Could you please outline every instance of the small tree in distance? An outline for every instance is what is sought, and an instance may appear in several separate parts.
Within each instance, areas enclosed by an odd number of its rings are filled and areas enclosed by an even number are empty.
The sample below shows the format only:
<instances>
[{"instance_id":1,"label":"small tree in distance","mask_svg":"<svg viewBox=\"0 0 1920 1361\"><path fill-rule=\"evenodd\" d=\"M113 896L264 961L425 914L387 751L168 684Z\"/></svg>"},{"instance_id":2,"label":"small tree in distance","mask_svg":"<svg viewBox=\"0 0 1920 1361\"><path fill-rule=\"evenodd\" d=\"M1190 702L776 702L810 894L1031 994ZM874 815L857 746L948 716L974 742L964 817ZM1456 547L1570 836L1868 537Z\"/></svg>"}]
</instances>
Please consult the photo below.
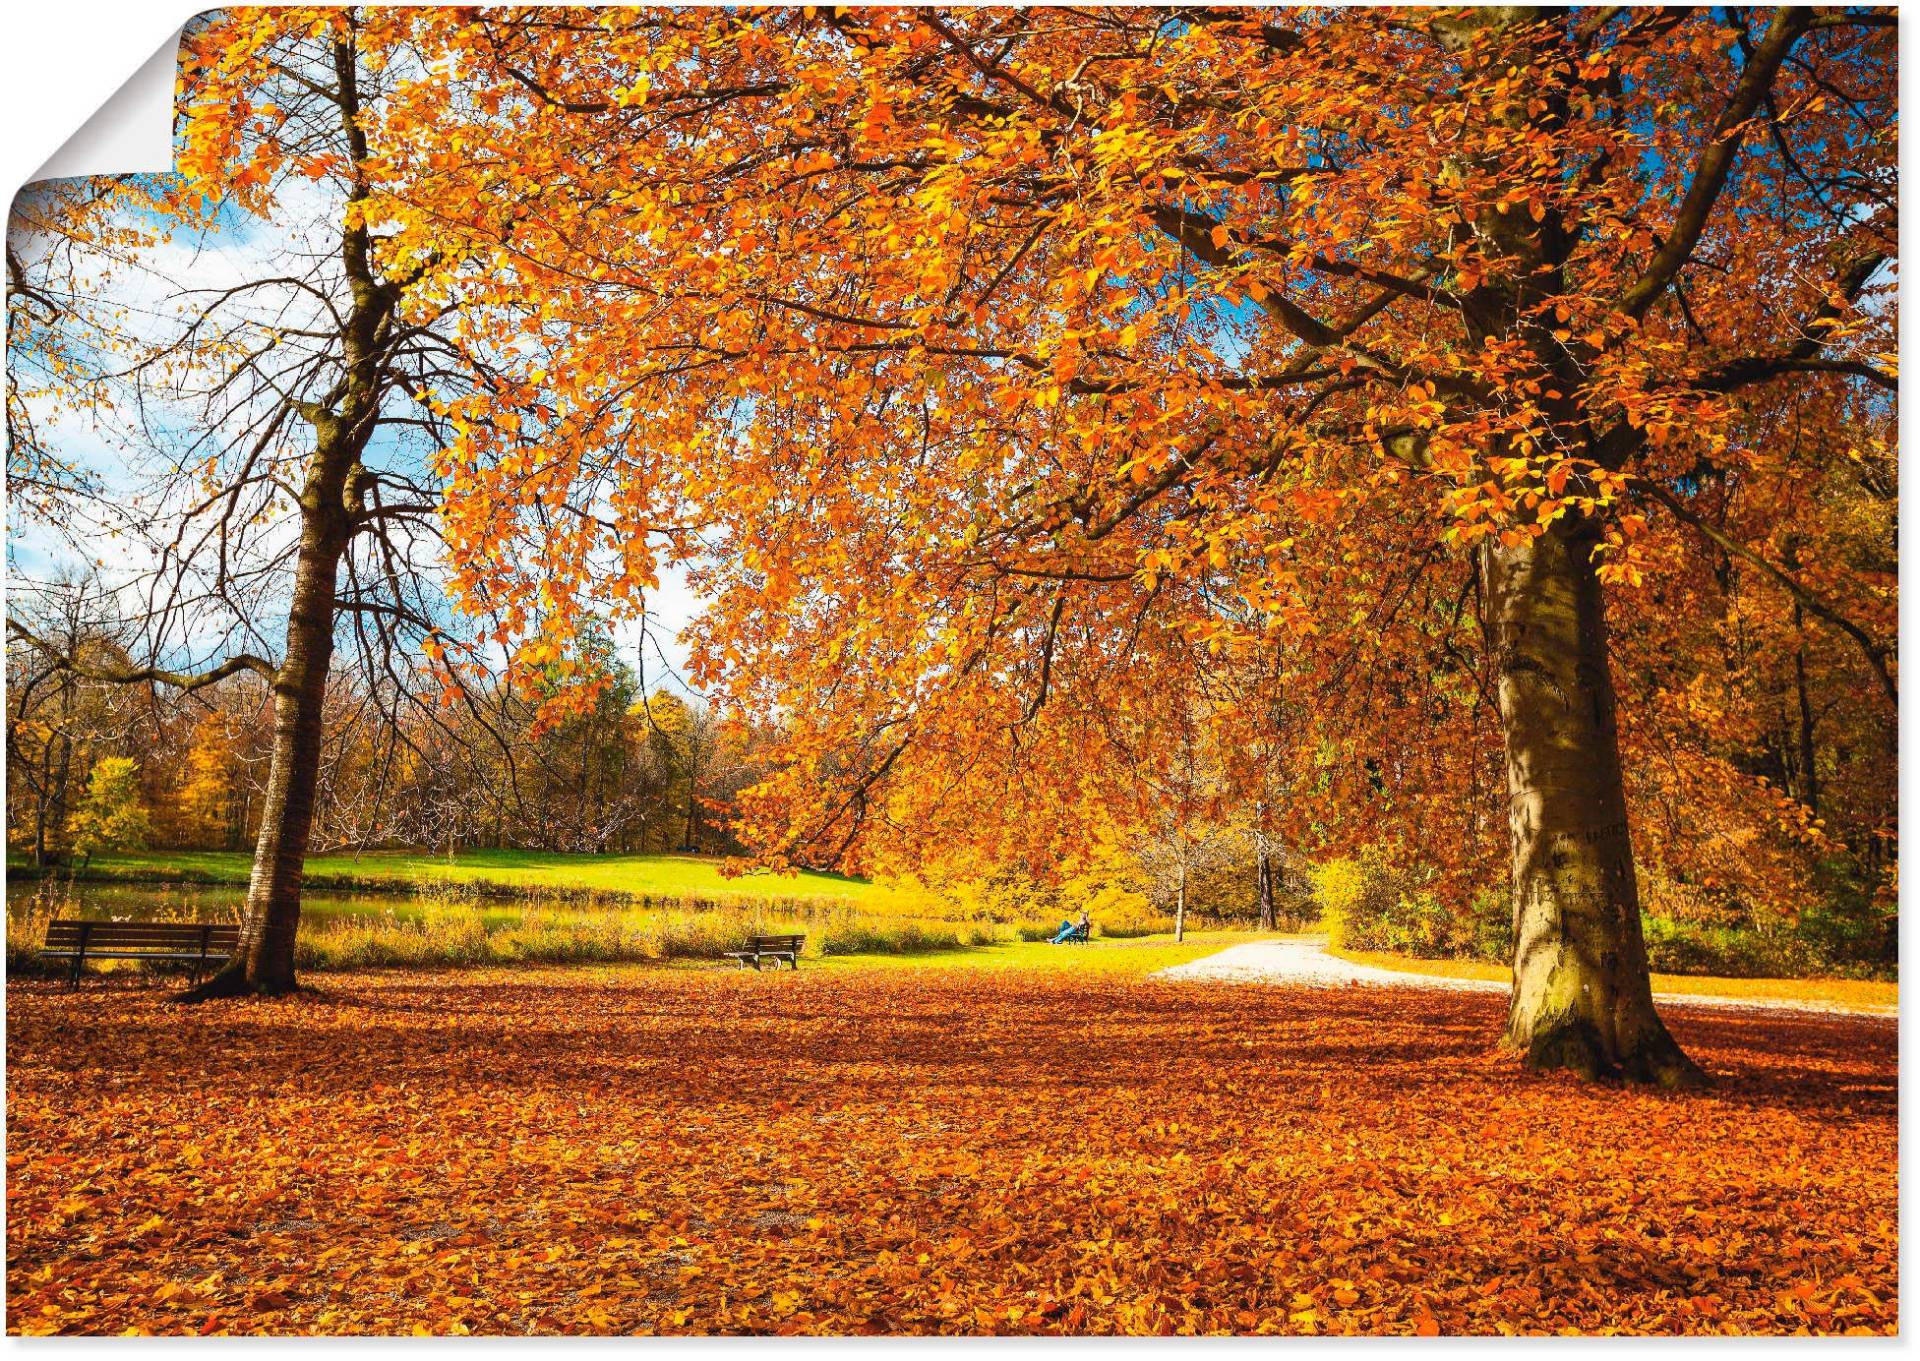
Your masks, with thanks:
<instances>
[{"instance_id":1,"label":"small tree in distance","mask_svg":"<svg viewBox=\"0 0 1920 1361\"><path fill-rule=\"evenodd\" d=\"M89 775L86 793L72 816L69 839L85 865L96 853L145 847L150 829L148 813L140 801L139 770L136 761L125 757L105 757L96 763Z\"/></svg>"}]
</instances>

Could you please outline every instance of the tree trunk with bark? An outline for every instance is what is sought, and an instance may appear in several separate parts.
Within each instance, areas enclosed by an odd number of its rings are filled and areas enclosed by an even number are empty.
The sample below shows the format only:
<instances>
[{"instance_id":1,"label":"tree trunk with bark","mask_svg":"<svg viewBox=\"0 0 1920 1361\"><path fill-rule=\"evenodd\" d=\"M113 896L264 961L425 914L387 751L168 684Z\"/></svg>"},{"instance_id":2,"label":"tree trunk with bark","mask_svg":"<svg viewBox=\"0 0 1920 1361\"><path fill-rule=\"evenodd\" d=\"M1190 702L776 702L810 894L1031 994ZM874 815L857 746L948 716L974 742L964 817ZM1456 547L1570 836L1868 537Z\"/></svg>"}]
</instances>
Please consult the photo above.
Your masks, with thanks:
<instances>
[{"instance_id":1,"label":"tree trunk with bark","mask_svg":"<svg viewBox=\"0 0 1920 1361\"><path fill-rule=\"evenodd\" d=\"M53 758L54 742L50 739L42 748L38 786L36 790L33 864L36 869L45 869L48 862L48 831L52 802Z\"/></svg>"},{"instance_id":2,"label":"tree trunk with bark","mask_svg":"<svg viewBox=\"0 0 1920 1361\"><path fill-rule=\"evenodd\" d=\"M1258 927L1261 931L1272 931L1275 927L1275 872L1269 839L1264 827L1265 813L1263 804L1255 804L1255 833Z\"/></svg>"},{"instance_id":3,"label":"tree trunk with bark","mask_svg":"<svg viewBox=\"0 0 1920 1361\"><path fill-rule=\"evenodd\" d=\"M1505 746L1510 810L1515 957L1507 1039L1534 1069L1569 1068L1587 1077L1614 1076L1671 1087L1700 1085L1705 1077L1673 1040L1653 1007L1620 762L1602 590L1591 556L1596 537L1589 525L1562 521L1517 546L1489 545L1481 561Z\"/></svg>"},{"instance_id":4,"label":"tree trunk with bark","mask_svg":"<svg viewBox=\"0 0 1920 1361\"><path fill-rule=\"evenodd\" d=\"M258 993L277 996L295 990L294 949L300 914L304 869L315 805L322 742L325 691L332 654L336 579L347 536L339 483L323 452L316 460L304 507L304 524L288 627L285 659L274 675L274 732L269 772L240 941L233 957L221 971L185 995L190 1000Z\"/></svg>"},{"instance_id":5,"label":"tree trunk with bark","mask_svg":"<svg viewBox=\"0 0 1920 1361\"><path fill-rule=\"evenodd\" d=\"M59 740L61 754L56 771L52 779L52 792L50 796L47 825L55 834L63 837L69 813L69 793L73 760L73 743L70 735L62 734Z\"/></svg>"},{"instance_id":6,"label":"tree trunk with bark","mask_svg":"<svg viewBox=\"0 0 1920 1361\"><path fill-rule=\"evenodd\" d=\"M1799 797L1812 816L1818 817L1820 812L1820 797L1814 717L1807 673L1803 610L1797 602L1793 611L1793 621L1799 636L1794 655L1795 681L1798 710L1798 775Z\"/></svg>"}]
</instances>

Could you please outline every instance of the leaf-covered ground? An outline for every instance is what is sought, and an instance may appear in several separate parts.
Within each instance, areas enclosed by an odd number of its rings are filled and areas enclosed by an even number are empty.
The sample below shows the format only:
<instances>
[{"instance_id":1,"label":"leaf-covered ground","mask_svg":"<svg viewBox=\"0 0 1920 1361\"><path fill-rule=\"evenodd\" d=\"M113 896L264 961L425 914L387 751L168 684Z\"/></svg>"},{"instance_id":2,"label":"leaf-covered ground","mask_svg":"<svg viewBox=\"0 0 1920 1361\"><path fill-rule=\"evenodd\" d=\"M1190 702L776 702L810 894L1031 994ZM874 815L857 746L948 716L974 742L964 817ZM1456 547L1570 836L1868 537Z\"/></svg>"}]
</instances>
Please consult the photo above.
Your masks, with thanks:
<instances>
[{"instance_id":1,"label":"leaf-covered ground","mask_svg":"<svg viewBox=\"0 0 1920 1361\"><path fill-rule=\"evenodd\" d=\"M920 969L739 974L628 968L328 976L319 996L180 1009L158 988L11 984L7 1028L8 1320L11 1332L1152 1332L1835 1331L1897 1327L1895 1030L1881 1020L1673 1011L1676 1033L1721 1079L1713 1094L1678 1098L1523 1074L1489 1044L1502 1016L1499 997L1407 990L1301 990L1158 982L1114 972Z\"/></svg>"}]
</instances>

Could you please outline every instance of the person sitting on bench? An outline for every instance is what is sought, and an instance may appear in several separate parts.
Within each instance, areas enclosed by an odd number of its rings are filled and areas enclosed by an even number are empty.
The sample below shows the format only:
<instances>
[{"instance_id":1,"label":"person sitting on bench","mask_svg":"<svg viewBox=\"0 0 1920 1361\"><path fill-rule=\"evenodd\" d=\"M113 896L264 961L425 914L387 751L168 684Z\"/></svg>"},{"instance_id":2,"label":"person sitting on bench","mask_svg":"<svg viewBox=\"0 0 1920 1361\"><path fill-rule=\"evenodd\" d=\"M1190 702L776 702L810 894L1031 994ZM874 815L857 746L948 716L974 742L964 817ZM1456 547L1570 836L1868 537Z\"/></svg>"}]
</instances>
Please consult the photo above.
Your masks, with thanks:
<instances>
[{"instance_id":1,"label":"person sitting on bench","mask_svg":"<svg viewBox=\"0 0 1920 1361\"><path fill-rule=\"evenodd\" d=\"M1075 938L1084 939L1090 938L1091 925L1088 911L1083 906L1076 921L1071 919L1063 919L1059 930L1049 943L1056 944L1064 943Z\"/></svg>"}]
</instances>

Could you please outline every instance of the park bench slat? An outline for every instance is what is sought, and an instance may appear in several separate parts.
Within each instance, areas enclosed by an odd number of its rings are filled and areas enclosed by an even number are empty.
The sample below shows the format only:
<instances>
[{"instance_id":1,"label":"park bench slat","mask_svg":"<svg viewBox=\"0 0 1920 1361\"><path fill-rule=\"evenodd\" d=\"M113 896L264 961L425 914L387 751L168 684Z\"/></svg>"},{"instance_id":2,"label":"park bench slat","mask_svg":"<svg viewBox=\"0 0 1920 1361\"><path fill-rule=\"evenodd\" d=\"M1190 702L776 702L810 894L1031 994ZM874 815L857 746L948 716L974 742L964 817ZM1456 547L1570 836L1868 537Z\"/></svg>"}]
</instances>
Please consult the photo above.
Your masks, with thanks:
<instances>
[{"instance_id":1,"label":"park bench slat","mask_svg":"<svg viewBox=\"0 0 1920 1361\"><path fill-rule=\"evenodd\" d=\"M238 928L216 928L209 930L196 926L189 926L185 929L150 930L98 929L85 932L76 930L60 932L49 930L48 939L81 939L83 934L88 940L119 943L199 941L204 938L215 940L235 940L238 936ZM102 927L119 928L119 923L103 923Z\"/></svg>"},{"instance_id":2,"label":"park bench slat","mask_svg":"<svg viewBox=\"0 0 1920 1361\"><path fill-rule=\"evenodd\" d=\"M197 934L204 931L237 935L241 928L238 923L226 922L165 921L102 919L57 919L49 923L49 931L86 931L96 934Z\"/></svg>"},{"instance_id":3,"label":"park bench slat","mask_svg":"<svg viewBox=\"0 0 1920 1361\"><path fill-rule=\"evenodd\" d=\"M806 938L804 933L793 934L757 935L749 937L744 950L725 952L725 957L736 960L743 969L750 960L757 972L761 967L763 959L772 959L777 963L784 958L797 971L798 959Z\"/></svg>"},{"instance_id":4,"label":"park bench slat","mask_svg":"<svg viewBox=\"0 0 1920 1361\"><path fill-rule=\"evenodd\" d=\"M49 923L40 956L70 961L70 982L77 982L86 958L144 960L193 963L196 981L203 966L224 964L238 947L240 926L228 923L79 920L67 919Z\"/></svg>"},{"instance_id":5,"label":"park bench slat","mask_svg":"<svg viewBox=\"0 0 1920 1361\"><path fill-rule=\"evenodd\" d=\"M199 943L203 941L237 941L237 933L201 933L197 931L91 931L85 935L88 941L118 944L152 944ZM69 937L59 937L73 941L81 940L81 933L74 933Z\"/></svg>"},{"instance_id":6,"label":"park bench slat","mask_svg":"<svg viewBox=\"0 0 1920 1361\"><path fill-rule=\"evenodd\" d=\"M116 933L91 933L83 938L91 943L121 945L197 945L203 941L232 943L238 936L203 935L196 932L182 935L151 933L120 934ZM84 937L77 935L59 938L77 943Z\"/></svg>"}]
</instances>

